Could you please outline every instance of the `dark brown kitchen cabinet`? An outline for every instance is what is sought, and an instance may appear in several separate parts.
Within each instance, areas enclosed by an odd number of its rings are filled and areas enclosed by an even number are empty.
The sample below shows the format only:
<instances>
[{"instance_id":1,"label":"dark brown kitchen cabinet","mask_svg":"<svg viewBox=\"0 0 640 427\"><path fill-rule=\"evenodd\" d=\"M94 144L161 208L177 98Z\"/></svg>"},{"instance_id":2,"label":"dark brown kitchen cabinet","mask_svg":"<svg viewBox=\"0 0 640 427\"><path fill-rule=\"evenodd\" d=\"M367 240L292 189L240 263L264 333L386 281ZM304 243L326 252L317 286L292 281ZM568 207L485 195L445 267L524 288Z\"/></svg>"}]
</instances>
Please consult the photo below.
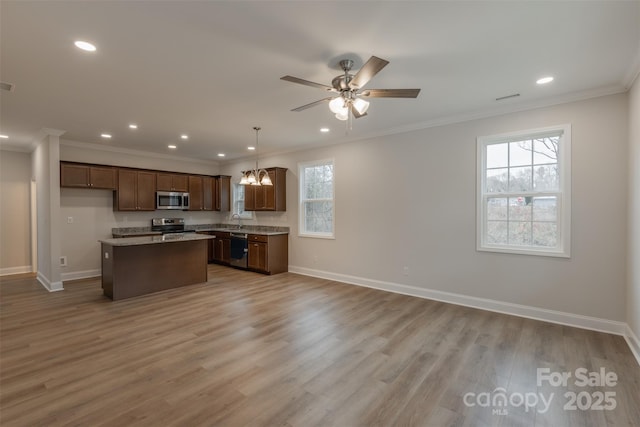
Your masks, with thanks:
<instances>
[{"instance_id":1,"label":"dark brown kitchen cabinet","mask_svg":"<svg viewBox=\"0 0 640 427\"><path fill-rule=\"evenodd\" d=\"M211 211L215 209L214 200L216 192L216 187L214 184L215 178L207 176L203 177L202 178L203 210Z\"/></svg>"},{"instance_id":2,"label":"dark brown kitchen cabinet","mask_svg":"<svg viewBox=\"0 0 640 427\"><path fill-rule=\"evenodd\" d=\"M208 263L213 263L215 260L215 246L217 242L217 239L209 239L207 242L207 257ZM216 234L216 232L204 231L200 232L197 232L197 234L203 234L213 236L217 235Z\"/></svg>"},{"instance_id":3,"label":"dark brown kitchen cabinet","mask_svg":"<svg viewBox=\"0 0 640 427\"><path fill-rule=\"evenodd\" d=\"M64 163L60 162L60 173L61 187L69 187L116 190L116 169L111 167L104 167L81 164L69 163Z\"/></svg>"},{"instance_id":4,"label":"dark brown kitchen cabinet","mask_svg":"<svg viewBox=\"0 0 640 427\"><path fill-rule=\"evenodd\" d=\"M230 204L231 184L231 176L220 175L215 177L215 194L214 198L215 202L215 210L220 211L229 211L231 203Z\"/></svg>"},{"instance_id":5,"label":"dark brown kitchen cabinet","mask_svg":"<svg viewBox=\"0 0 640 427\"><path fill-rule=\"evenodd\" d=\"M188 183L188 175L179 174L163 173L157 172L157 190L160 191L189 192Z\"/></svg>"},{"instance_id":6,"label":"dark brown kitchen cabinet","mask_svg":"<svg viewBox=\"0 0 640 427\"><path fill-rule=\"evenodd\" d=\"M262 235L248 234L248 268L261 273L274 274L280 273L288 271L288 234L270 235Z\"/></svg>"},{"instance_id":7,"label":"dark brown kitchen cabinet","mask_svg":"<svg viewBox=\"0 0 640 427\"><path fill-rule=\"evenodd\" d=\"M189 188L190 203L189 210L191 211L199 211L204 209L203 182L202 176L188 176Z\"/></svg>"},{"instance_id":8,"label":"dark brown kitchen cabinet","mask_svg":"<svg viewBox=\"0 0 640 427\"><path fill-rule=\"evenodd\" d=\"M257 186L245 185L245 210L250 211L286 211L286 168L275 167L265 169L268 173L273 185L269 186Z\"/></svg>"},{"instance_id":9,"label":"dark brown kitchen cabinet","mask_svg":"<svg viewBox=\"0 0 640 427\"><path fill-rule=\"evenodd\" d=\"M213 254L213 258L214 262L227 265L230 264L230 256L231 246L230 233L226 232L216 232L212 233L217 237L214 240Z\"/></svg>"},{"instance_id":10,"label":"dark brown kitchen cabinet","mask_svg":"<svg viewBox=\"0 0 640 427\"><path fill-rule=\"evenodd\" d=\"M156 180L156 173L144 171L125 169L118 169L118 187L115 196L115 208L120 211L152 211L156 209L155 202Z\"/></svg>"},{"instance_id":11,"label":"dark brown kitchen cabinet","mask_svg":"<svg viewBox=\"0 0 640 427\"><path fill-rule=\"evenodd\" d=\"M203 210L230 211L230 176L189 176L190 210Z\"/></svg>"}]
</instances>

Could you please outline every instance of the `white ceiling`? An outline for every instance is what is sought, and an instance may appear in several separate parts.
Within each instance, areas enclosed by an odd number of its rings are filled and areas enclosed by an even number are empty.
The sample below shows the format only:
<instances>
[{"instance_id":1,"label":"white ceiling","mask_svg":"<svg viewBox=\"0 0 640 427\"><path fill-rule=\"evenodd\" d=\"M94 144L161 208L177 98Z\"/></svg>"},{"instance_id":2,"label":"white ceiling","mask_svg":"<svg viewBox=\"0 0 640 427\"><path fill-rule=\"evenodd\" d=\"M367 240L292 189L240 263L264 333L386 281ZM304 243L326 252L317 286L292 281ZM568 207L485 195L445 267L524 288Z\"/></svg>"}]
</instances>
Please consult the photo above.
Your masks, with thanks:
<instances>
[{"instance_id":1,"label":"white ceiling","mask_svg":"<svg viewBox=\"0 0 640 427\"><path fill-rule=\"evenodd\" d=\"M1 1L1 53L0 80L16 85L13 92L1 91L0 133L9 135L3 146L24 146L31 143L43 127L64 130L63 139L218 161L217 152L227 153L226 159L242 158L256 138L252 126L261 126L260 153L286 151L389 133L490 114L626 90L632 82L640 65L640 1L473 1L469 2L265 1L46 1ZM357 69L372 55L391 61L366 87L371 88L422 88L418 99L372 99L368 115L353 122L353 129L346 136L344 122L337 121L324 104L298 113L291 109L328 96L321 90L280 80L286 74L329 85L333 77L341 73L336 64L343 58L355 59ZM98 50L90 54L74 47L73 41L80 39L94 43ZM556 78L550 85L536 86L535 79L550 74ZM519 92L521 96L500 102L494 99ZM114 134L109 142L99 137L102 132ZM327 135L318 131L323 125L332 129ZM134 121L140 128L132 132L127 126ZM179 146L172 152L167 147L171 142ZM189 135L187 142L180 139L181 132Z\"/></svg>"}]
</instances>

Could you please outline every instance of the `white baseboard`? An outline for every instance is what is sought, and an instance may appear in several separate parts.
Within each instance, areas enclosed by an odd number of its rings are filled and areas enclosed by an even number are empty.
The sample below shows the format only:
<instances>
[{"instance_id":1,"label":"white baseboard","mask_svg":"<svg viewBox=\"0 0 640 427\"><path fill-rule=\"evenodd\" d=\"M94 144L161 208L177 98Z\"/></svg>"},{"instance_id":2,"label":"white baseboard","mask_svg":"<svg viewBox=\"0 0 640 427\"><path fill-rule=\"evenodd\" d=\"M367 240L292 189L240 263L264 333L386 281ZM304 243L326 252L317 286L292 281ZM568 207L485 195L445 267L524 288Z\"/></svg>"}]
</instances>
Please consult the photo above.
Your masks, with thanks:
<instances>
[{"instance_id":1,"label":"white baseboard","mask_svg":"<svg viewBox=\"0 0 640 427\"><path fill-rule=\"evenodd\" d=\"M33 272L32 270L32 266L28 265L29 266L8 267L4 268L0 268L0 276L3 276L16 274L29 273Z\"/></svg>"},{"instance_id":2,"label":"white baseboard","mask_svg":"<svg viewBox=\"0 0 640 427\"><path fill-rule=\"evenodd\" d=\"M61 291L64 290L63 286L62 281L56 282L50 282L42 273L38 272L37 275L37 279L44 288L51 292Z\"/></svg>"},{"instance_id":3,"label":"white baseboard","mask_svg":"<svg viewBox=\"0 0 640 427\"><path fill-rule=\"evenodd\" d=\"M626 337L629 329L627 323L569 313L476 297L388 282L300 267L289 266L289 272L347 283L391 292L449 303L532 319L618 335Z\"/></svg>"},{"instance_id":4,"label":"white baseboard","mask_svg":"<svg viewBox=\"0 0 640 427\"><path fill-rule=\"evenodd\" d=\"M640 341L628 324L626 327L626 332L624 336L625 339L640 366Z\"/></svg>"},{"instance_id":5,"label":"white baseboard","mask_svg":"<svg viewBox=\"0 0 640 427\"><path fill-rule=\"evenodd\" d=\"M63 282L67 281L83 279L97 277L101 276L101 269L96 269L94 270L90 270L78 271L66 273L61 273L61 279Z\"/></svg>"}]
</instances>

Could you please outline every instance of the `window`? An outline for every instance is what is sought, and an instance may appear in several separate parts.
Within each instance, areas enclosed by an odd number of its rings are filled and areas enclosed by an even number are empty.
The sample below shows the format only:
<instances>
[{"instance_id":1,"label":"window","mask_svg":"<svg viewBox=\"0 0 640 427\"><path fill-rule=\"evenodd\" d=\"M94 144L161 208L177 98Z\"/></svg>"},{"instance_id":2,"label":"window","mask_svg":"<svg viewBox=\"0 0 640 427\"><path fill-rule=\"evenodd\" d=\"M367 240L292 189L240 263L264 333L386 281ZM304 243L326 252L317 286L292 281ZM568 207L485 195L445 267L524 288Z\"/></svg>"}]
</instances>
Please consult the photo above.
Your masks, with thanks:
<instances>
[{"instance_id":1,"label":"window","mask_svg":"<svg viewBox=\"0 0 640 427\"><path fill-rule=\"evenodd\" d=\"M569 125L494 136L482 137L477 139L478 156L477 250L565 257L570 256L570 179L571 175L570 161L571 130Z\"/></svg>"},{"instance_id":2,"label":"window","mask_svg":"<svg viewBox=\"0 0 640 427\"><path fill-rule=\"evenodd\" d=\"M300 236L334 238L334 164L333 160L325 160L316 162L299 164L300 199L299 214L299 232Z\"/></svg>"},{"instance_id":3,"label":"window","mask_svg":"<svg viewBox=\"0 0 640 427\"><path fill-rule=\"evenodd\" d=\"M234 182L233 187L233 205L232 214L239 214L241 219L253 219L252 211L245 211L244 204L245 186Z\"/></svg>"}]
</instances>

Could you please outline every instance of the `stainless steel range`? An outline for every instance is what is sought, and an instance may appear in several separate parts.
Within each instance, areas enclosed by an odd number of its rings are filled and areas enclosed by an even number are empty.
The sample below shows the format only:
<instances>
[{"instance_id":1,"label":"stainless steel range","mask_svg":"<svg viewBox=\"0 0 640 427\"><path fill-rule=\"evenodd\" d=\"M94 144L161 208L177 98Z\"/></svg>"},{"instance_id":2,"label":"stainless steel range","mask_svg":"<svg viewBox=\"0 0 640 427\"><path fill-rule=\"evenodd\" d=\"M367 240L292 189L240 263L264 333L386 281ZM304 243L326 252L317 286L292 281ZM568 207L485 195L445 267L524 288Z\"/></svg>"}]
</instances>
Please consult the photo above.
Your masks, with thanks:
<instances>
[{"instance_id":1,"label":"stainless steel range","mask_svg":"<svg viewBox=\"0 0 640 427\"><path fill-rule=\"evenodd\" d=\"M152 220L151 231L158 231L163 234L176 233L185 233L185 222L183 218L154 218Z\"/></svg>"}]
</instances>

